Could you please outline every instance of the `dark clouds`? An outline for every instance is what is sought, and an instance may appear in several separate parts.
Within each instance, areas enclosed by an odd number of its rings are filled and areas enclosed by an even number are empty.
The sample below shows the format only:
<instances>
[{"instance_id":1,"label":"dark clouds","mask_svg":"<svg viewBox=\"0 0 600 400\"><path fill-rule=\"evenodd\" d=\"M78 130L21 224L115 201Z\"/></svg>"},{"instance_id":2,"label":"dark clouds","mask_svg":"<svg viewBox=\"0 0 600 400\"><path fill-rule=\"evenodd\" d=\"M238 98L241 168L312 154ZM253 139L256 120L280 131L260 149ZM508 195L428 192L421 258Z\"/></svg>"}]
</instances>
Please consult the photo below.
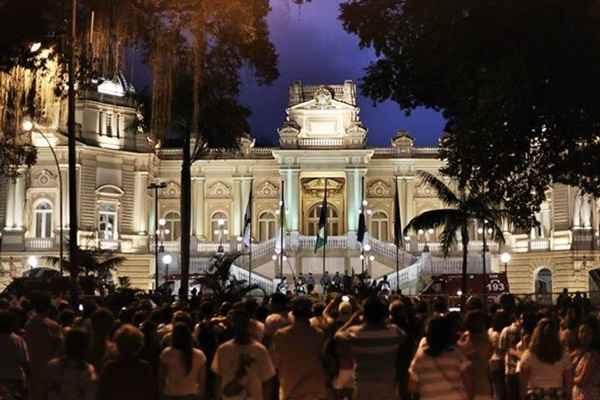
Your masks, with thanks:
<instances>
[{"instance_id":1,"label":"dark clouds","mask_svg":"<svg viewBox=\"0 0 600 400\"><path fill-rule=\"evenodd\" d=\"M290 0L272 0L273 10L269 18L272 39L276 46L280 57L280 78L270 87L257 87L248 74L241 98L242 102L250 106L253 112L251 123L254 136L264 141L277 142L276 131L285 117L289 82L301 80L307 83L340 83L347 79L358 81L363 74L365 68L375 57L372 51L359 49L356 37L345 32L337 18L340 0L315 0L300 7L290 4ZM369 144L375 146L387 146L394 133L401 128L408 130L416 138L418 145L431 145L436 143L444 124L442 117L436 112L429 110L418 110L407 118L395 103L388 102L374 106L368 98L360 97L361 119L369 130Z\"/></svg>"}]
</instances>

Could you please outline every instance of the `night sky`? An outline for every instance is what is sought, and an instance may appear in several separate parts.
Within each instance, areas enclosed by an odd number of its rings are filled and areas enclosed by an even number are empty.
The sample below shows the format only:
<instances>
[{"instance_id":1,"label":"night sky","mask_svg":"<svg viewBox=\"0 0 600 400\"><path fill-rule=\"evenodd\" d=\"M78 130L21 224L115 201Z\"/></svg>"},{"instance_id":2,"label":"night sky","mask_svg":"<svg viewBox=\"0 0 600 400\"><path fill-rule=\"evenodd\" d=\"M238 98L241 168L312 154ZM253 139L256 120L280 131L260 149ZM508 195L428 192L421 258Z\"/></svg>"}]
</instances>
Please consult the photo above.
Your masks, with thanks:
<instances>
[{"instance_id":1,"label":"night sky","mask_svg":"<svg viewBox=\"0 0 600 400\"><path fill-rule=\"evenodd\" d=\"M289 0L273 0L271 13L269 19L272 40L276 47L280 57L279 62L280 78L270 86L258 87L248 72L240 101L250 107L253 113L251 118L252 134L262 143L266 142L273 144L277 142L277 130L285 117L285 110L288 98L288 87L291 81L301 80L307 84L323 83L332 84L342 83L346 78L357 81L364 75L364 69L375 57L374 53L368 49L359 49L357 37L344 31L338 18L340 0L315 0L300 7L292 4ZM435 145L444 125L443 119L439 113L424 109L413 112L408 118L394 102L388 102L374 106L372 100L361 96L359 100L362 121L369 130L368 138L370 146L389 146L390 139L398 129L407 129L416 139L417 145Z\"/></svg>"}]
</instances>

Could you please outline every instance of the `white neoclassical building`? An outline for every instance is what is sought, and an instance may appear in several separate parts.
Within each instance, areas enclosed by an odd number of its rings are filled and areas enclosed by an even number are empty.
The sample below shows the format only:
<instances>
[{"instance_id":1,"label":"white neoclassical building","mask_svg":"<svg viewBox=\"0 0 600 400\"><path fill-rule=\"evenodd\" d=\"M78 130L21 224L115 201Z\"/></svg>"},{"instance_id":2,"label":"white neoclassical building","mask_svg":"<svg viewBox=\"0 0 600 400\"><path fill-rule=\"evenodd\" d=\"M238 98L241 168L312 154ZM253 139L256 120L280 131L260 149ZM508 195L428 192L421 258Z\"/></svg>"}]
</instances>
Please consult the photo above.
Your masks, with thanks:
<instances>
[{"instance_id":1,"label":"white neoclassical building","mask_svg":"<svg viewBox=\"0 0 600 400\"><path fill-rule=\"evenodd\" d=\"M419 169L436 174L441 166L436 147L416 147L410 134L400 131L386 148L367 147L367 128L361 123L355 85L351 80L339 85L307 85L297 81L290 86L289 103L279 135L279 147L257 148L251 138L242 138L239 151L209 155L194 163L192 170L191 272L200 271L222 242L225 251L240 249L245 210L251 191L253 195L253 270L259 283L269 287L278 270L289 276L298 272L322 274L322 254L314 251L320 207L327 180L329 207L329 236L326 267L330 273L367 269L375 278L395 272L395 248L393 244L394 197L397 189L403 224L421 212L442 206L431 191L414 177ZM132 97L133 89L122 75L114 80L98 83L96 88L82 93L77 103L78 144L77 153L79 245L111 249L128 257L117 275L129 277L134 287L149 288L154 280L154 231L159 230L160 249L173 256L169 271L176 274L179 268L181 149L150 147L146 133L137 127L139 116ZM503 249L491 242L488 263L495 272L506 268L513 293L569 290L596 291L600 276L599 201L570 187L558 185L551 188L538 216L542 231L513 232L506 226L507 244ZM42 265L45 257L58 254L59 210L63 207L63 231L69 229L65 106L58 100L48 109L46 120L35 127L32 140L39 149L38 163L14 179L5 179L0 187L1 263L3 280L21 274L35 259ZM460 264L458 252L445 259L440 255L437 231L411 233L401 251L400 286L412 292L421 278L434 273L457 272ZM363 260L356 238L359 210L364 199L366 204L369 249ZM283 189L286 223L284 266L276 256L280 197ZM473 226L469 267L473 272L481 268L481 227ZM63 194L59 193L57 168L45 141L35 130L43 130L55 148L63 178ZM242 256L233 272L245 275L249 257ZM157 181L166 183L156 199L147 186ZM513 255L508 266L500 265L499 254L506 251ZM167 268L160 259L161 276Z\"/></svg>"}]
</instances>

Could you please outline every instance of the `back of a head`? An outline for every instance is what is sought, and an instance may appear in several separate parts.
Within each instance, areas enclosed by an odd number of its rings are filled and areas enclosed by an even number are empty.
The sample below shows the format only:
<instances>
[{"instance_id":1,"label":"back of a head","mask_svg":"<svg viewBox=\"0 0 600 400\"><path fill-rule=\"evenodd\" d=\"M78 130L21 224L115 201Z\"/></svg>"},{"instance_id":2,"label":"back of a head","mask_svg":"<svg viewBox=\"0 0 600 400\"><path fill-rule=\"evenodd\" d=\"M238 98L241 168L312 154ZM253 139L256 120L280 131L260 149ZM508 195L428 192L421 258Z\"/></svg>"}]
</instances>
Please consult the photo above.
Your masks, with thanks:
<instances>
[{"instance_id":1,"label":"back of a head","mask_svg":"<svg viewBox=\"0 0 600 400\"><path fill-rule=\"evenodd\" d=\"M483 311L477 310L475 311L471 311L466 314L465 321L465 329L470 333L476 335L483 335L486 331L486 326L487 320L486 315Z\"/></svg>"},{"instance_id":2,"label":"back of a head","mask_svg":"<svg viewBox=\"0 0 600 400\"><path fill-rule=\"evenodd\" d=\"M438 313L440 314L444 314L448 311L448 307L447 302L445 298L441 296L436 296L433 301L433 311Z\"/></svg>"},{"instance_id":3,"label":"back of a head","mask_svg":"<svg viewBox=\"0 0 600 400\"><path fill-rule=\"evenodd\" d=\"M256 300L251 298L244 300L243 304L245 309L251 318L254 318L257 310L258 308L258 304Z\"/></svg>"},{"instance_id":4,"label":"back of a head","mask_svg":"<svg viewBox=\"0 0 600 400\"><path fill-rule=\"evenodd\" d=\"M36 313L40 314L44 314L48 313L52 305L51 300L48 294L42 292L38 292L33 295L31 299L32 306Z\"/></svg>"},{"instance_id":5,"label":"back of a head","mask_svg":"<svg viewBox=\"0 0 600 400\"><path fill-rule=\"evenodd\" d=\"M59 322L62 327L70 327L73 323L75 321L76 315L74 311L72 309L68 308L69 309L65 309L59 313L59 317L58 318Z\"/></svg>"},{"instance_id":6,"label":"back of a head","mask_svg":"<svg viewBox=\"0 0 600 400\"><path fill-rule=\"evenodd\" d=\"M284 294L280 293L274 293L271 298L271 305L272 311L280 311L284 310L287 303L287 298Z\"/></svg>"},{"instance_id":7,"label":"back of a head","mask_svg":"<svg viewBox=\"0 0 600 400\"><path fill-rule=\"evenodd\" d=\"M297 297L292 303L292 312L294 316L297 320L307 320L311 317L312 311L312 302L308 297L304 296Z\"/></svg>"},{"instance_id":8,"label":"back of a head","mask_svg":"<svg viewBox=\"0 0 600 400\"><path fill-rule=\"evenodd\" d=\"M108 338L113 328L115 320L113 313L109 310L105 308L98 308L91 316L91 322L93 330L94 337L98 338L101 337Z\"/></svg>"},{"instance_id":9,"label":"back of a head","mask_svg":"<svg viewBox=\"0 0 600 400\"><path fill-rule=\"evenodd\" d=\"M174 313L172 322L173 324L180 323L185 323L192 331L193 327L193 320L191 316L188 312L184 311L178 311Z\"/></svg>"},{"instance_id":10,"label":"back of a head","mask_svg":"<svg viewBox=\"0 0 600 400\"><path fill-rule=\"evenodd\" d=\"M500 308L494 314L492 322L492 329L496 332L501 333L504 328L510 324L509 317L505 310Z\"/></svg>"},{"instance_id":11,"label":"back of a head","mask_svg":"<svg viewBox=\"0 0 600 400\"><path fill-rule=\"evenodd\" d=\"M89 339L88 334L84 329L74 328L69 330L66 334L65 341L65 353L66 357L72 360L83 362L86 358L89 345Z\"/></svg>"},{"instance_id":12,"label":"back of a head","mask_svg":"<svg viewBox=\"0 0 600 400\"><path fill-rule=\"evenodd\" d=\"M119 354L122 358L135 358L140 352L144 343L144 335L139 329L129 324L125 324L116 331L114 340L115 340Z\"/></svg>"},{"instance_id":13,"label":"back of a head","mask_svg":"<svg viewBox=\"0 0 600 400\"><path fill-rule=\"evenodd\" d=\"M364 316L366 322L373 324L378 324L384 322L388 315L388 310L386 306L380 298L376 296L371 296L367 298L363 304Z\"/></svg>"},{"instance_id":14,"label":"back of a head","mask_svg":"<svg viewBox=\"0 0 600 400\"><path fill-rule=\"evenodd\" d=\"M0 334L7 335L12 333L14 329L15 323L15 316L11 311L7 310L0 310Z\"/></svg>"},{"instance_id":15,"label":"back of a head","mask_svg":"<svg viewBox=\"0 0 600 400\"><path fill-rule=\"evenodd\" d=\"M182 356L187 373L189 374L192 368L193 358L193 343L190 329L185 323L179 322L174 324L172 335L172 347L180 351L183 357Z\"/></svg>"},{"instance_id":16,"label":"back of a head","mask_svg":"<svg viewBox=\"0 0 600 400\"><path fill-rule=\"evenodd\" d=\"M323 312L324 311L326 307L324 303L318 302L316 303L314 303L312 307L312 312L313 316L318 317L322 316Z\"/></svg>"},{"instance_id":17,"label":"back of a head","mask_svg":"<svg viewBox=\"0 0 600 400\"><path fill-rule=\"evenodd\" d=\"M246 342L249 338L249 331L250 319L246 311L242 309L234 309L228 313L228 318L231 325L234 339L238 342Z\"/></svg>"},{"instance_id":18,"label":"back of a head","mask_svg":"<svg viewBox=\"0 0 600 400\"><path fill-rule=\"evenodd\" d=\"M430 357L436 357L442 354L445 350L451 346L451 334L450 325L446 317L437 315L432 317L428 322L426 330L427 347L426 352Z\"/></svg>"},{"instance_id":19,"label":"back of a head","mask_svg":"<svg viewBox=\"0 0 600 400\"><path fill-rule=\"evenodd\" d=\"M559 337L558 325L551 318L543 318L538 323L533 333L530 346L531 352L541 361L545 363L553 364L557 362L562 358L563 352Z\"/></svg>"}]
</instances>

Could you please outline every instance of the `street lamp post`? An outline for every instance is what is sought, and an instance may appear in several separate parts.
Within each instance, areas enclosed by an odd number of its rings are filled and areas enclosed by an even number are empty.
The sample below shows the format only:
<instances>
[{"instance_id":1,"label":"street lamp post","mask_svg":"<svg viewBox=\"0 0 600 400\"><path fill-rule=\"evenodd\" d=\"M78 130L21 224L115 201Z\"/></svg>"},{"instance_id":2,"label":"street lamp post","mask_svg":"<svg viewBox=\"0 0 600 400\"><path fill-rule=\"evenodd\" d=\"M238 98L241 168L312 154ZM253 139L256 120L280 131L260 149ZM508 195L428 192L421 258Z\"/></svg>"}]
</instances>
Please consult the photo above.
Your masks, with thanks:
<instances>
[{"instance_id":1,"label":"street lamp post","mask_svg":"<svg viewBox=\"0 0 600 400\"><path fill-rule=\"evenodd\" d=\"M172 261L172 256L169 254L165 254L162 259L163 263L166 267L164 283L168 282L169 278L169 266Z\"/></svg>"},{"instance_id":2,"label":"street lamp post","mask_svg":"<svg viewBox=\"0 0 600 400\"><path fill-rule=\"evenodd\" d=\"M506 252L505 252L501 254L501 261L504 265L504 270L506 278L507 279L508 279L507 275L508 265L511 259L511 257L510 253Z\"/></svg>"},{"instance_id":3,"label":"street lamp post","mask_svg":"<svg viewBox=\"0 0 600 400\"><path fill-rule=\"evenodd\" d=\"M159 285L159 262L158 258L159 252L159 227L158 204L158 198L159 190L164 188L167 186L165 182L155 182L146 187L149 190L154 190L155 208L155 220L154 233L155 241L154 239L155 271L155 291Z\"/></svg>"},{"instance_id":4,"label":"street lamp post","mask_svg":"<svg viewBox=\"0 0 600 400\"><path fill-rule=\"evenodd\" d=\"M63 251L64 247L63 240L64 242L63 227L64 227L63 220L63 180L59 162L55 151L48 138L41 129L37 128L32 120L24 119L22 127L25 132L32 132L35 127L36 131L44 139L48 146L54 159L56 165L59 187L58 189L59 193L59 222L60 226L59 231L59 259L60 257L59 265L61 276L63 273Z\"/></svg>"}]
</instances>

